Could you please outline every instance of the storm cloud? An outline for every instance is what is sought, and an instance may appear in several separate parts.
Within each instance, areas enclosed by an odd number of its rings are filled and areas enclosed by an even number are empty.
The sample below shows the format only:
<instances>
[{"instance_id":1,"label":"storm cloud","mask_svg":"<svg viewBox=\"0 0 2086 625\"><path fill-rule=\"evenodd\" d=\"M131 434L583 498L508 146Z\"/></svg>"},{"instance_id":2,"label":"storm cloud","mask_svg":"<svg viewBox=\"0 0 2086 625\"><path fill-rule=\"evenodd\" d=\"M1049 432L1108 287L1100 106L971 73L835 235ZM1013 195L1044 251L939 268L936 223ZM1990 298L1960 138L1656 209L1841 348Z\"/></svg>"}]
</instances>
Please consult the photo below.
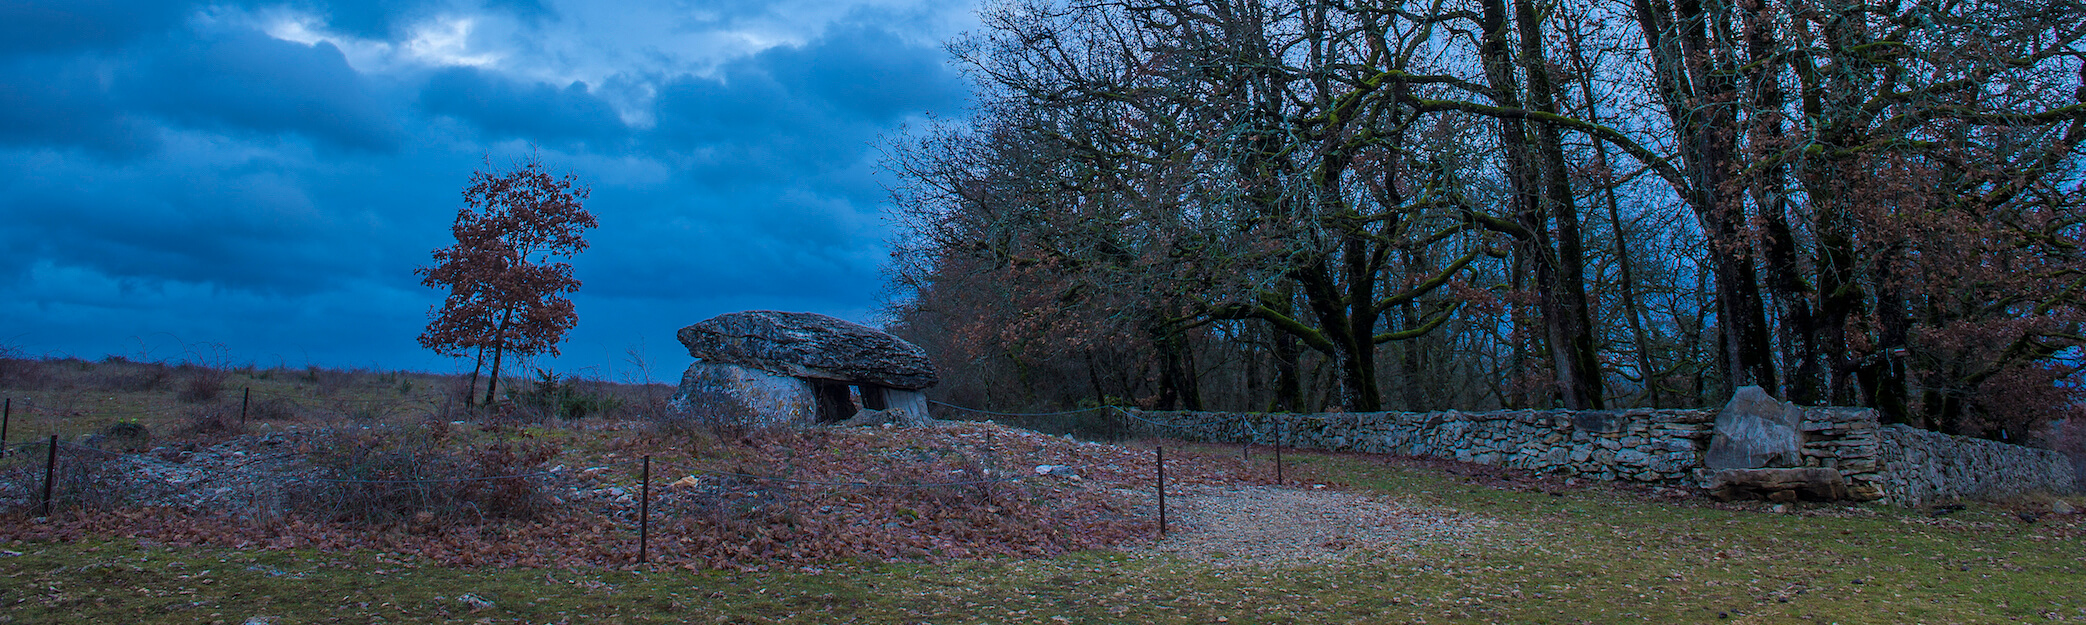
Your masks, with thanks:
<instances>
[{"instance_id":1,"label":"storm cloud","mask_svg":"<svg viewBox=\"0 0 2086 625\"><path fill-rule=\"evenodd\" d=\"M182 359L207 344L239 362L449 370L455 365L419 348L414 340L439 297L412 273L445 238L471 172L533 154L589 183L600 227L574 265L585 285L575 297L581 320L558 359L537 364L605 375L634 346L661 362L680 358L673 329L720 313L749 308L811 310L869 322L880 301L888 236L876 144L924 115L962 116L967 89L937 44L967 25L972 7L964 3L862 2L615 3L398 1L200 3L36 0L0 6L0 294L0 346L32 354Z\"/></svg>"}]
</instances>

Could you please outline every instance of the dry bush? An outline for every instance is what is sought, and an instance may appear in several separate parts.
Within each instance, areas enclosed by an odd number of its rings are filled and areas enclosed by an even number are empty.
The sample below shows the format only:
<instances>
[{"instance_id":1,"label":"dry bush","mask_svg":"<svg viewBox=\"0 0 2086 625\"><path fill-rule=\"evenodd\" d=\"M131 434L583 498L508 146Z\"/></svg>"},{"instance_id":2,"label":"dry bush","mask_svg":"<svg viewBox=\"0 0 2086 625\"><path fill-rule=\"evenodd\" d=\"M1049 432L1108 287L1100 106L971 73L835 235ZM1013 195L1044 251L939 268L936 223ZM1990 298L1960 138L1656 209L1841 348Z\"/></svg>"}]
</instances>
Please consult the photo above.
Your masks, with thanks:
<instances>
[{"instance_id":1,"label":"dry bush","mask_svg":"<svg viewBox=\"0 0 2086 625\"><path fill-rule=\"evenodd\" d=\"M149 428L133 421L120 421L103 427L83 441L86 446L107 451L126 453L134 453L146 451L150 448L153 437Z\"/></svg>"},{"instance_id":2,"label":"dry bush","mask_svg":"<svg viewBox=\"0 0 2086 625\"><path fill-rule=\"evenodd\" d=\"M222 370L205 368L193 368L187 375L178 396L179 400L188 403L205 403L216 401L222 393L227 374Z\"/></svg>"},{"instance_id":3,"label":"dry bush","mask_svg":"<svg viewBox=\"0 0 2086 625\"><path fill-rule=\"evenodd\" d=\"M546 369L536 369L536 378L526 385L510 389L509 395L518 409L534 419L581 419L589 417L610 417L624 414L623 409L624 401L614 393L610 384L568 376L562 376Z\"/></svg>"},{"instance_id":4,"label":"dry bush","mask_svg":"<svg viewBox=\"0 0 2086 625\"><path fill-rule=\"evenodd\" d=\"M691 480L673 480L675 468L655 466L655 479L668 478L665 487L655 487L655 552L660 560L721 568L757 568L779 563L838 558L932 560L1000 555L1026 557L1114 545L1148 536L1152 526L1128 501L1102 490L1062 489L1048 482L1006 481L1005 467L991 474L979 448L938 436L861 436L832 429L754 429L734 442L743 461L699 471Z\"/></svg>"},{"instance_id":5,"label":"dry bush","mask_svg":"<svg viewBox=\"0 0 2086 625\"><path fill-rule=\"evenodd\" d=\"M105 360L88 375L91 386L107 391L144 393L164 391L172 387L174 376L172 369L160 363L132 363L120 357L112 356Z\"/></svg>"},{"instance_id":6,"label":"dry bush","mask_svg":"<svg viewBox=\"0 0 2086 625\"><path fill-rule=\"evenodd\" d=\"M259 421L283 421L297 419L300 413L296 403L286 398L276 397L253 402L248 407L248 419Z\"/></svg>"},{"instance_id":7,"label":"dry bush","mask_svg":"<svg viewBox=\"0 0 2086 625\"><path fill-rule=\"evenodd\" d=\"M0 388L32 390L48 387L53 379L51 373L42 361L25 358L19 349L0 345Z\"/></svg>"},{"instance_id":8,"label":"dry bush","mask_svg":"<svg viewBox=\"0 0 2086 625\"><path fill-rule=\"evenodd\" d=\"M216 441L234 437L247 433L246 425L242 422L237 405L220 404L195 408L189 411L186 418L174 431L181 436L198 441Z\"/></svg>"},{"instance_id":9,"label":"dry bush","mask_svg":"<svg viewBox=\"0 0 2086 625\"><path fill-rule=\"evenodd\" d=\"M2049 448L2064 454L2071 462L2074 472L2076 487L2080 492L2086 492L2086 418L2075 416L2053 424L2050 428L2047 437L2051 444Z\"/></svg>"},{"instance_id":10,"label":"dry bush","mask_svg":"<svg viewBox=\"0 0 2086 625\"><path fill-rule=\"evenodd\" d=\"M54 470L51 476L52 506L54 511L82 508L109 509L120 507L132 498L118 463L112 462L118 455L94 449L76 446L60 441ZM32 515L40 513L49 448L40 444L19 446L0 461L0 513Z\"/></svg>"},{"instance_id":11,"label":"dry bush","mask_svg":"<svg viewBox=\"0 0 2086 625\"><path fill-rule=\"evenodd\" d=\"M398 427L328 432L312 443L315 452L307 459L318 471L318 477L292 484L284 498L289 513L319 521L380 525L399 524L418 529L481 522L490 519L532 519L546 511L549 499L539 477L506 477L540 472L539 465L555 455L556 450L542 443L494 443L477 446L452 444L446 424L413 428Z\"/></svg>"}]
</instances>

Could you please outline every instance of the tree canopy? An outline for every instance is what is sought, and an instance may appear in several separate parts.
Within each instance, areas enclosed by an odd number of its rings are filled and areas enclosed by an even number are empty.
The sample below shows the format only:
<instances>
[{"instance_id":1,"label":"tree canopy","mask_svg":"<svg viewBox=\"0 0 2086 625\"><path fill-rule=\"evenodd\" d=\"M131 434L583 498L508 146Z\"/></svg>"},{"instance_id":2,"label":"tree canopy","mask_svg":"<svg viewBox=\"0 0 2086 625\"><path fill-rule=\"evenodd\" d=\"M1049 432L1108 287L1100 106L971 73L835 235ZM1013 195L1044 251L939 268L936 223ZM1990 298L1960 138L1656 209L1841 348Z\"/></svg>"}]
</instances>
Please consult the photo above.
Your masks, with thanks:
<instances>
[{"instance_id":1,"label":"tree canopy","mask_svg":"<svg viewBox=\"0 0 2086 625\"><path fill-rule=\"evenodd\" d=\"M494 402L504 355L558 354L557 344L577 322L576 310L566 295L581 287L565 260L586 249L585 231L597 225L595 218L582 207L589 190L570 174L560 177L548 173L539 159L531 157L506 170L474 172L451 230L456 243L433 251L434 265L416 268L424 286L449 292L442 305L430 313L431 321L418 340L425 347L452 358L471 354L475 362L467 404L489 350L493 366L484 401Z\"/></svg>"},{"instance_id":2,"label":"tree canopy","mask_svg":"<svg viewBox=\"0 0 2086 625\"><path fill-rule=\"evenodd\" d=\"M950 46L976 83L978 114L894 142L887 161L898 174L900 325L941 357L975 364L971 380L953 376L948 392L1005 407L1092 402L1243 409L1683 406L1717 403L1736 386L1756 384L1797 403L1875 406L1892 421L1988 437L2028 436L2078 411L2086 256L2080 252L2086 129L2086 6L2069 0L1933 2L1736 0L1516 0L1366 1L1160 0L1126 4L1011 0L987 8L984 29Z\"/></svg>"}]
</instances>

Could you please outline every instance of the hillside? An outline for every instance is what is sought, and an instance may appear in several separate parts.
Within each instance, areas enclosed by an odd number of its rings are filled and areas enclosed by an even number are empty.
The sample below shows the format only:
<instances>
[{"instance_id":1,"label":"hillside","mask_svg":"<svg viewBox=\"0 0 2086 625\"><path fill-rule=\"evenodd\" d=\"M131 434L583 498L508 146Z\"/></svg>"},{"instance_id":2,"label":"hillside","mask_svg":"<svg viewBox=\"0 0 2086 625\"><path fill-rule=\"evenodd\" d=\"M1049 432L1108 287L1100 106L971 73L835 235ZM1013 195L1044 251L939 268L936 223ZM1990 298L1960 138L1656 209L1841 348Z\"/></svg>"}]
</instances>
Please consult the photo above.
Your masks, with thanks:
<instances>
[{"instance_id":1,"label":"hillside","mask_svg":"<svg viewBox=\"0 0 2086 625\"><path fill-rule=\"evenodd\" d=\"M1268 451L1147 440L1103 445L988 423L949 422L933 428L828 428L786 432L647 416L641 402L664 388L579 382L605 414L565 419L522 404L474 412L441 402L445 376L318 370L220 370L123 362L14 361L0 371L0 392L17 399L0 491L0 575L23 581L0 588L0 618L8 621L243 622L844 622L1692 622L1970 622L2086 619L2086 519L2050 513L2051 499L1911 510L1875 506L1718 504L1680 488L1626 488L1459 463L1355 454L1290 453L1279 483ZM46 437L61 434L54 512L37 517ZM1159 537L1153 446L1167 447L1168 533ZM235 417L246 387L254 389L244 427ZM191 388L219 377L216 398Z\"/></svg>"}]
</instances>

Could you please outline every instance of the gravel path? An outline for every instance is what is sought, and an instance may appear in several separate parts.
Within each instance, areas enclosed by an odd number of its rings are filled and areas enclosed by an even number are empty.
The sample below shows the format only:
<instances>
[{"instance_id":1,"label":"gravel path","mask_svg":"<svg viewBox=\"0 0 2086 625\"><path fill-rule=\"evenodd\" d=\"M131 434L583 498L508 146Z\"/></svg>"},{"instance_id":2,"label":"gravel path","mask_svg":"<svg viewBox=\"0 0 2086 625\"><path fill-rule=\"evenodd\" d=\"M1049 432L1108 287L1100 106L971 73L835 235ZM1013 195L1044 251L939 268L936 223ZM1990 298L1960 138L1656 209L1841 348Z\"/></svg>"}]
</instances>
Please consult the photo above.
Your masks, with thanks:
<instances>
[{"instance_id":1,"label":"gravel path","mask_svg":"<svg viewBox=\"0 0 2086 625\"><path fill-rule=\"evenodd\" d=\"M1397 552L1425 543L1470 541L1502 525L1496 521L1441 508L1424 507L1332 490L1240 485L1236 486L1192 486L1168 494L1169 534L1153 550L1210 562L1252 566L1330 562L1367 552Z\"/></svg>"}]
</instances>

